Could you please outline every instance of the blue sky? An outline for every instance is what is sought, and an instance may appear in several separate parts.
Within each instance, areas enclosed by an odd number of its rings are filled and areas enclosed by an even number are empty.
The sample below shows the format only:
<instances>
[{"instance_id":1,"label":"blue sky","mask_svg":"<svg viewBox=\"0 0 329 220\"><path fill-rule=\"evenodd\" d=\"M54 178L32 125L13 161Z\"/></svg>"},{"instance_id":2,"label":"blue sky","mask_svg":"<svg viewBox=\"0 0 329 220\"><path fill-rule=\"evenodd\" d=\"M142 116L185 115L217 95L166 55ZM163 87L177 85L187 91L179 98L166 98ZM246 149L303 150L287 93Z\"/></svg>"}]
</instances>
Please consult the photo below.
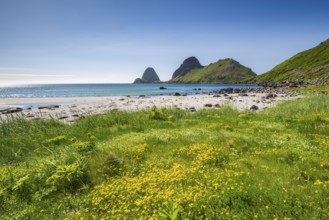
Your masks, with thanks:
<instances>
[{"instance_id":1,"label":"blue sky","mask_svg":"<svg viewBox=\"0 0 329 220\"><path fill-rule=\"evenodd\" d=\"M264 73L286 59L297 53L315 46L329 37L329 1L325 0L233 0L229 1L215 0L0 0L0 85L10 84L33 83L128 83L141 76L146 67L154 67L161 80L168 80L184 59L190 56L196 56L204 66L223 58L232 58L251 68L258 74Z\"/></svg>"}]
</instances>

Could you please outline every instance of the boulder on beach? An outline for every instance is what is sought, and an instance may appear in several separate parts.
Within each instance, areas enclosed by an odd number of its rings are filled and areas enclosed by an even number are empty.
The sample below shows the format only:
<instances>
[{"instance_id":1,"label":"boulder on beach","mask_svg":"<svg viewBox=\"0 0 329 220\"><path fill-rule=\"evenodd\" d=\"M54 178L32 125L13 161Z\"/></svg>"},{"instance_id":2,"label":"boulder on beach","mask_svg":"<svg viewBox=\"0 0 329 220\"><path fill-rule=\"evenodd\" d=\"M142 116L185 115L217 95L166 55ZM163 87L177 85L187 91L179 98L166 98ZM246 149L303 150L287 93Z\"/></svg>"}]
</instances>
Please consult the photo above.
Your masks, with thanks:
<instances>
[{"instance_id":1,"label":"boulder on beach","mask_svg":"<svg viewBox=\"0 0 329 220\"><path fill-rule=\"evenodd\" d=\"M15 113L23 111L23 108L17 107L7 107L9 108L0 109L0 113L4 114L8 114Z\"/></svg>"},{"instance_id":2,"label":"boulder on beach","mask_svg":"<svg viewBox=\"0 0 329 220\"><path fill-rule=\"evenodd\" d=\"M50 110L61 107L58 105L47 105L45 106L41 106L37 108L41 110L42 109L46 109Z\"/></svg>"}]
</instances>

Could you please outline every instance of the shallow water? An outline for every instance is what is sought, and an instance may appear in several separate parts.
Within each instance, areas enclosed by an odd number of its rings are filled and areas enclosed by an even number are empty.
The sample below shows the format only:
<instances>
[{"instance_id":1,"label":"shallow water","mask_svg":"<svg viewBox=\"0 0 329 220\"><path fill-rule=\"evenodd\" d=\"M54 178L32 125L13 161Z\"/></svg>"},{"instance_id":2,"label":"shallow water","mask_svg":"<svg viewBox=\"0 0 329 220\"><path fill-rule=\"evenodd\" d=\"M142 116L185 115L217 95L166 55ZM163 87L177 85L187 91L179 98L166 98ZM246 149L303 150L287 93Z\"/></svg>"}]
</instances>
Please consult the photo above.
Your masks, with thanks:
<instances>
[{"instance_id":1,"label":"shallow water","mask_svg":"<svg viewBox=\"0 0 329 220\"><path fill-rule=\"evenodd\" d=\"M118 96L157 95L169 95L177 93L186 94L193 94L208 93L212 91L217 91L224 88L257 88L257 85L245 84L48 84L46 85L24 85L16 86L0 87L0 98L44 98L67 97L95 97ZM167 89L160 89L160 87L164 87Z\"/></svg>"}]
</instances>

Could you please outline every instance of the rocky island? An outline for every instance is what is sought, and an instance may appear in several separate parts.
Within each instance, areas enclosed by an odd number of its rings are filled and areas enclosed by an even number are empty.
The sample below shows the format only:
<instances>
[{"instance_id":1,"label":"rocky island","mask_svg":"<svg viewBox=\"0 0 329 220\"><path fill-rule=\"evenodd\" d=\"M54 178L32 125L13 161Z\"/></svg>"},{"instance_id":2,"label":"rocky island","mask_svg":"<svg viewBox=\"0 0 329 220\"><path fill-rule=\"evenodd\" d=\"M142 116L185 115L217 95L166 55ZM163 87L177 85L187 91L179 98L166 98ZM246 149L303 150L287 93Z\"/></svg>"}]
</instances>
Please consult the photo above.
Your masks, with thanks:
<instances>
[{"instance_id":1,"label":"rocky island","mask_svg":"<svg viewBox=\"0 0 329 220\"><path fill-rule=\"evenodd\" d=\"M148 67L144 72L142 76L142 78L139 78L135 79L134 84L143 83L151 83L160 82L160 79L155 71L152 67Z\"/></svg>"}]
</instances>

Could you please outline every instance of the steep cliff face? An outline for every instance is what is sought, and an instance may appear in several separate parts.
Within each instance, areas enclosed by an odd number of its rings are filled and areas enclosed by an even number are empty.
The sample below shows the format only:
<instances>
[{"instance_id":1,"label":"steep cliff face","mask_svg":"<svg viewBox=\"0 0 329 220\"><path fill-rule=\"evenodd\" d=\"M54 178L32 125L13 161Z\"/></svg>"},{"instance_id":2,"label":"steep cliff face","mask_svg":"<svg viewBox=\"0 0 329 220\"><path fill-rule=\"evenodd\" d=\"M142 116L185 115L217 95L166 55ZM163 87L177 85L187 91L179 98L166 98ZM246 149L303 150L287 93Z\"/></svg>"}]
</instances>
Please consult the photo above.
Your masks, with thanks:
<instances>
[{"instance_id":1,"label":"steep cliff face","mask_svg":"<svg viewBox=\"0 0 329 220\"><path fill-rule=\"evenodd\" d=\"M135 79L134 83L150 83L159 82L160 80L160 79L155 71L152 67L148 67L144 72L142 76L142 78L139 78Z\"/></svg>"},{"instance_id":2,"label":"steep cliff face","mask_svg":"<svg viewBox=\"0 0 329 220\"><path fill-rule=\"evenodd\" d=\"M202 68L204 66L202 66L197 58L192 56L184 60L180 67L173 73L172 79L173 79L179 76L183 76L189 72L190 71L194 69Z\"/></svg>"},{"instance_id":3,"label":"steep cliff face","mask_svg":"<svg viewBox=\"0 0 329 220\"><path fill-rule=\"evenodd\" d=\"M169 82L178 83L235 83L240 82L246 79L251 77L255 77L256 75L251 69L242 65L238 62L233 59L223 59L216 62L200 68L195 68L182 75L178 75Z\"/></svg>"}]
</instances>

